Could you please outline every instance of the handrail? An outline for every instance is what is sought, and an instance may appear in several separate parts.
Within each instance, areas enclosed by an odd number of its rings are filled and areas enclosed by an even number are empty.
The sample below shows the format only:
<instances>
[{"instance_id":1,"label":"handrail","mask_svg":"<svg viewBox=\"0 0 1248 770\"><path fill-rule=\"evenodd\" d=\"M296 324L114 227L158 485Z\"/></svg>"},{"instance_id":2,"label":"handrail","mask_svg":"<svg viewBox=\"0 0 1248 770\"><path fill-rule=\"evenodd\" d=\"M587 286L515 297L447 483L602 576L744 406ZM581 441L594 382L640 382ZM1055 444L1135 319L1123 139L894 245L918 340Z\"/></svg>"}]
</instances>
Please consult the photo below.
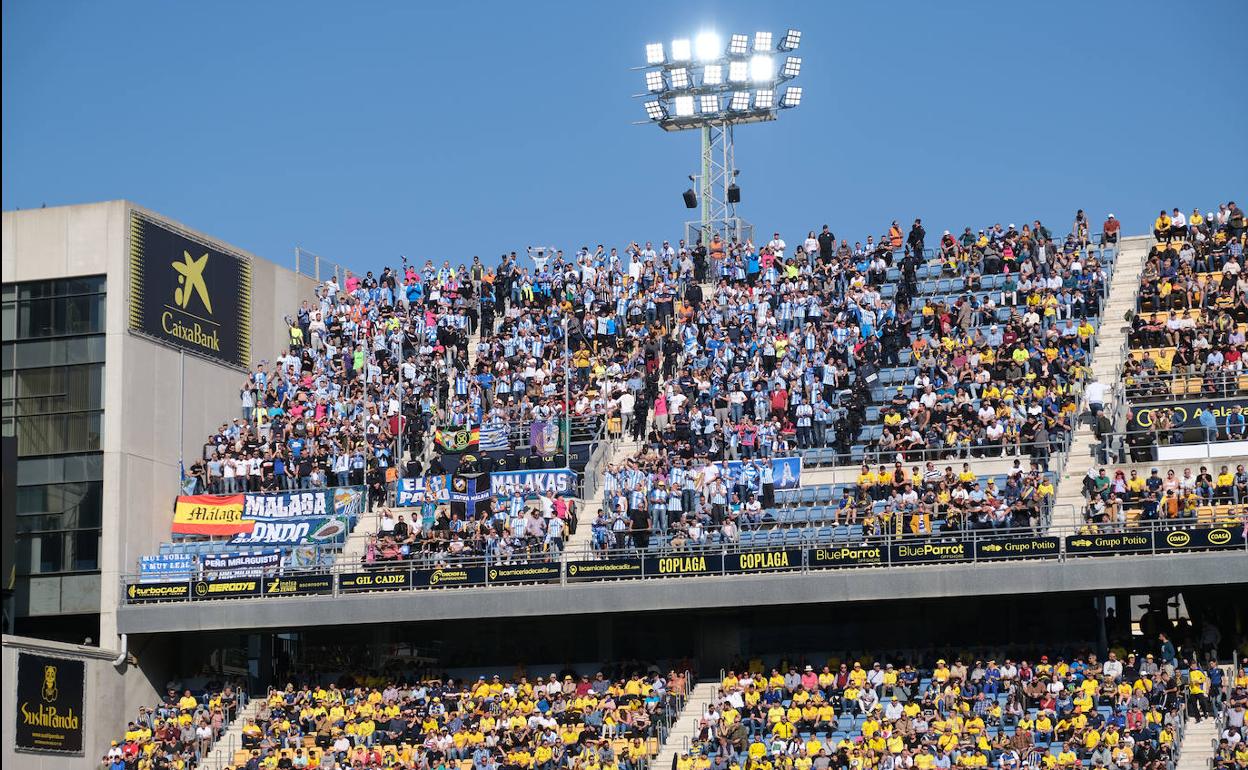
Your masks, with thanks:
<instances>
[{"instance_id":1,"label":"handrail","mask_svg":"<svg viewBox=\"0 0 1248 770\"><path fill-rule=\"evenodd\" d=\"M1207 429L1200 425L1162 429L1127 430L1104 433L1096 447L1098 460L1104 464L1117 464L1196 461L1227 461L1248 456L1248 435L1234 436L1227 433L1224 421L1220 421L1216 427Z\"/></svg>"},{"instance_id":2,"label":"handrail","mask_svg":"<svg viewBox=\"0 0 1248 770\"><path fill-rule=\"evenodd\" d=\"M1032 442L1007 442L1003 440L992 444L961 447L931 447L908 449L885 449L874 445L879 439L873 439L864 447L861 458L855 459L852 444L849 461L835 463L828 467L840 467L866 465L886 465L894 462L917 463L929 461L951 462L956 461L1033 459L1037 456L1032 450L1044 449L1050 458L1069 449L1072 432L1054 436L1046 443ZM813 447L798 450L802 455L805 464L807 454L825 447ZM818 463L813 467L825 467L825 463Z\"/></svg>"},{"instance_id":3,"label":"handrail","mask_svg":"<svg viewBox=\"0 0 1248 770\"><path fill-rule=\"evenodd\" d=\"M540 554L504 561L464 558L437 563L349 561L316 571L287 570L270 578L223 581L230 591L216 593L208 581L137 584L135 575L122 575L122 604L150 602L152 597L129 598L126 589L140 586L175 587L157 601L239 600L411 589L417 590L559 583L601 579L644 579L786 571L810 572L832 569L974 563L999 560L1045 559L1063 562L1073 559L1117 555L1174 555L1201 550L1248 550L1242 525L1202 527L1188 519L1128 524L1100 529L1074 525L958 530L930 535L885 535L847 539L798 538L776 545L750 548L735 543L669 552L626 550L601 555L587 550L547 556ZM286 590L300 579L316 581L315 590ZM622 568L618 571L599 572L595 564Z\"/></svg>"}]
</instances>

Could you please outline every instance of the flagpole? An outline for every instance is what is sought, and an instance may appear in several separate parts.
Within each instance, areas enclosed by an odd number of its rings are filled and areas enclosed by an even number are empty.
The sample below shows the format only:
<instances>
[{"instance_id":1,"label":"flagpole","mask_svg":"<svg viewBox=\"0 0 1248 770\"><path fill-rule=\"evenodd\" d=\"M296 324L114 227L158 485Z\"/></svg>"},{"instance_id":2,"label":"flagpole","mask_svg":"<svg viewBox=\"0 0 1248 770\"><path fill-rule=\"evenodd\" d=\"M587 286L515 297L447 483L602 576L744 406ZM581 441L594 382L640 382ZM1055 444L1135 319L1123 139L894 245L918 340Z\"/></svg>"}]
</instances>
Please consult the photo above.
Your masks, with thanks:
<instances>
[{"instance_id":1,"label":"flagpole","mask_svg":"<svg viewBox=\"0 0 1248 770\"><path fill-rule=\"evenodd\" d=\"M398 467L397 478L402 479L404 475L403 450L404 417L403 398L403 376L402 363L400 360L397 372L398 376L398 398L399 410L397 423L398 431L397 451L395 460ZM401 342L400 344L400 351L402 351Z\"/></svg>"},{"instance_id":2,"label":"flagpole","mask_svg":"<svg viewBox=\"0 0 1248 770\"><path fill-rule=\"evenodd\" d=\"M570 363L569 338L569 325L566 313L563 318L564 355L565 377L564 400L564 422L563 426L565 449L565 464L567 468L571 468L570 447Z\"/></svg>"}]
</instances>

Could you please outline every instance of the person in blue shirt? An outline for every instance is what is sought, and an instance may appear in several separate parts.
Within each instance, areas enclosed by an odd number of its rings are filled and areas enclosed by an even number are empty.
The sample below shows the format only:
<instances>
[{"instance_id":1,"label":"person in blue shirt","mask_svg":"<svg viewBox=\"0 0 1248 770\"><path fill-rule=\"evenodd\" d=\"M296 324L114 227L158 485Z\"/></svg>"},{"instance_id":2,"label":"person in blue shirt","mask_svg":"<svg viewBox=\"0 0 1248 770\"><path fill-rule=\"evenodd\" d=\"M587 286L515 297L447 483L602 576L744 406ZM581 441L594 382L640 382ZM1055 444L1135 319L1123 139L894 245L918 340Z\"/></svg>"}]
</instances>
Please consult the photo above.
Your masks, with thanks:
<instances>
[{"instance_id":1,"label":"person in blue shirt","mask_svg":"<svg viewBox=\"0 0 1248 770\"><path fill-rule=\"evenodd\" d=\"M1242 408L1238 405L1233 408L1232 413L1227 416L1226 421L1226 428L1227 440L1242 440L1245 438L1246 428L1245 419Z\"/></svg>"},{"instance_id":2,"label":"person in blue shirt","mask_svg":"<svg viewBox=\"0 0 1248 770\"><path fill-rule=\"evenodd\" d=\"M1217 420L1212 409L1203 409L1199 416L1199 423L1204 430L1205 442L1213 442L1217 440L1218 432Z\"/></svg>"}]
</instances>

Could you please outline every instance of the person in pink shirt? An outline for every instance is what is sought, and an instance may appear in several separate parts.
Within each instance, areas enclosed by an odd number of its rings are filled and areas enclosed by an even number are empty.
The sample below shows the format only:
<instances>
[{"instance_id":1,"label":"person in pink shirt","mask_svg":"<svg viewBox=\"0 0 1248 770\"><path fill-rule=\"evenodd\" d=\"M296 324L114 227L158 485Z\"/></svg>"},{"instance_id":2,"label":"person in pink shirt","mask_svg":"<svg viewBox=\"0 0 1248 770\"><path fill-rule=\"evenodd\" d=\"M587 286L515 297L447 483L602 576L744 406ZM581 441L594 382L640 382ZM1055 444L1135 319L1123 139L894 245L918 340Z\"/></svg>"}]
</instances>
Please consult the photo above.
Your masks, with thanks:
<instances>
[{"instance_id":1,"label":"person in pink shirt","mask_svg":"<svg viewBox=\"0 0 1248 770\"><path fill-rule=\"evenodd\" d=\"M666 392L659 394L654 406L654 413L655 419L654 423L655 429L661 432L666 428L668 421L668 406Z\"/></svg>"}]
</instances>

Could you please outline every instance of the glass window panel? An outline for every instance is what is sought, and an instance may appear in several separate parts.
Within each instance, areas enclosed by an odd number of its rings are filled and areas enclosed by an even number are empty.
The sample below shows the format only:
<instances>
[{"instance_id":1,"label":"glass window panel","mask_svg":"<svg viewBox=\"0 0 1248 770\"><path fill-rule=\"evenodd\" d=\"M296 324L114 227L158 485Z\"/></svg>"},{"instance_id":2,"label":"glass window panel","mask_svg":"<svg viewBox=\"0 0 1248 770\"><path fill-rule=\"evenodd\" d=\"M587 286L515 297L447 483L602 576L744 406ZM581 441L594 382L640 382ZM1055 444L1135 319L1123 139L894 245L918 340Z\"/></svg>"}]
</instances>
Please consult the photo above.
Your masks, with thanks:
<instances>
[{"instance_id":1,"label":"glass window panel","mask_svg":"<svg viewBox=\"0 0 1248 770\"><path fill-rule=\"evenodd\" d=\"M16 339L17 327L17 314L16 303L5 303L0 308L0 336L3 340L10 341Z\"/></svg>"},{"instance_id":2,"label":"glass window panel","mask_svg":"<svg viewBox=\"0 0 1248 770\"><path fill-rule=\"evenodd\" d=\"M71 551L69 569L76 571L98 570L99 566L99 546L100 534L99 530L84 530L68 534L67 539L71 545Z\"/></svg>"},{"instance_id":3,"label":"glass window panel","mask_svg":"<svg viewBox=\"0 0 1248 770\"><path fill-rule=\"evenodd\" d=\"M17 422L18 457L75 452L96 451L100 449L102 415L99 411L89 413L29 416L19 418Z\"/></svg>"},{"instance_id":4,"label":"glass window panel","mask_svg":"<svg viewBox=\"0 0 1248 770\"><path fill-rule=\"evenodd\" d=\"M42 573L59 572L63 570L64 545L65 534L59 533L40 535L34 538L38 548L37 558L38 572Z\"/></svg>"},{"instance_id":5,"label":"glass window panel","mask_svg":"<svg viewBox=\"0 0 1248 770\"><path fill-rule=\"evenodd\" d=\"M54 334L55 300L48 299L19 303L17 315L18 319L17 339L24 339L46 337Z\"/></svg>"}]
</instances>

